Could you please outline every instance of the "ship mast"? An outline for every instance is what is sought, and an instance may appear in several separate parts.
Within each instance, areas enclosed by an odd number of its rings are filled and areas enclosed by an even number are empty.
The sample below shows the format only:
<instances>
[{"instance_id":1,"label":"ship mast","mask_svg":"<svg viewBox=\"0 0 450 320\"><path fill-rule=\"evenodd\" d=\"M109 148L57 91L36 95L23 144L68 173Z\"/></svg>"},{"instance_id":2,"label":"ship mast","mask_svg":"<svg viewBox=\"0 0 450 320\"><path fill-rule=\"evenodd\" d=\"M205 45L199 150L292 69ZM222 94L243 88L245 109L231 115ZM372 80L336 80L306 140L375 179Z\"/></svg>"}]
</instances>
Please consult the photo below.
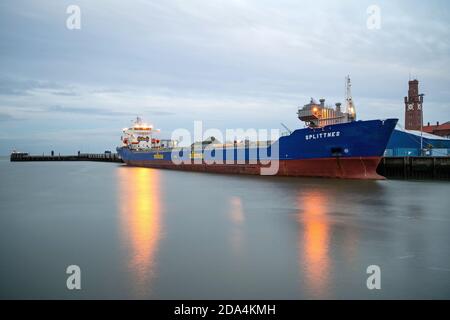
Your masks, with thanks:
<instances>
[{"instance_id":1,"label":"ship mast","mask_svg":"<svg viewBox=\"0 0 450 320\"><path fill-rule=\"evenodd\" d=\"M350 122L351 121L355 121L356 119L356 109L354 103L352 99L351 86L351 81L349 75L346 78L346 113L348 113Z\"/></svg>"}]
</instances>

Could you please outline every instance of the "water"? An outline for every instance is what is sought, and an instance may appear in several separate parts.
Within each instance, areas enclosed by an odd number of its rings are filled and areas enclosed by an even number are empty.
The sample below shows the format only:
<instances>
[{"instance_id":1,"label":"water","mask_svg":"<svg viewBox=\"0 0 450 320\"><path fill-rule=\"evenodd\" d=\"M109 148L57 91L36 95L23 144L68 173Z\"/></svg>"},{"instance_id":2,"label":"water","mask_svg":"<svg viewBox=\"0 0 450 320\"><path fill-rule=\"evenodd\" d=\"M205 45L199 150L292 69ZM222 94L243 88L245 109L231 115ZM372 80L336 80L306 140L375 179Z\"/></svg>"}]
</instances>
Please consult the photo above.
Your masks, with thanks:
<instances>
[{"instance_id":1,"label":"water","mask_svg":"<svg viewBox=\"0 0 450 320\"><path fill-rule=\"evenodd\" d=\"M127 167L119 164L87 162L58 162L12 163L0 159L0 298L60 298L217 299L243 299L388 298L450 298L450 182L379 181L353 181L321 179L240 176L182 172ZM66 267L73 264L80 266L82 290L69 291L66 287ZM381 290L368 290L366 267L377 264L381 269Z\"/></svg>"}]
</instances>

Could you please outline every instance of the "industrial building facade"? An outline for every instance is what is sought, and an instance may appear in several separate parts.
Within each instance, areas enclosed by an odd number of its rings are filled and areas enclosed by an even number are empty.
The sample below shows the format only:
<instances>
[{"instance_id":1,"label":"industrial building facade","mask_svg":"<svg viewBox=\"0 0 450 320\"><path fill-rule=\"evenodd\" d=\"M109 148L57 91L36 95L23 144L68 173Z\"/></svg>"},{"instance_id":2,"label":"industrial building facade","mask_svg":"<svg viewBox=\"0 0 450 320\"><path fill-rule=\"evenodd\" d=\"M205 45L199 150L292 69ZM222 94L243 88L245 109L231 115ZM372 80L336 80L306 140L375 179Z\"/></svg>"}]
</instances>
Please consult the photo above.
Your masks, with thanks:
<instances>
[{"instance_id":1,"label":"industrial building facade","mask_svg":"<svg viewBox=\"0 0 450 320\"><path fill-rule=\"evenodd\" d=\"M385 156L417 156L421 155L421 148L423 151L423 155L428 156L450 156L450 139L432 135L427 133L422 133L422 137L419 131L396 128L393 132L389 141L385 152Z\"/></svg>"}]
</instances>

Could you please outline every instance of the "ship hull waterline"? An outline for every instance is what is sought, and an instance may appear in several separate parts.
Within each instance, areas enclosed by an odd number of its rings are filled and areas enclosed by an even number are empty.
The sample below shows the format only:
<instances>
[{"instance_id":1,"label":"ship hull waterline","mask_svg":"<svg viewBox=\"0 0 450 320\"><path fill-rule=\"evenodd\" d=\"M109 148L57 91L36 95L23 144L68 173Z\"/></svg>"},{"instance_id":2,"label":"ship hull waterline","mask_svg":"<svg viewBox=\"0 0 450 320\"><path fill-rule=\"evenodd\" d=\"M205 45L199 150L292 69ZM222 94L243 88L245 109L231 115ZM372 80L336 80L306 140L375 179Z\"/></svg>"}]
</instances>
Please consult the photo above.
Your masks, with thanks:
<instances>
[{"instance_id":1,"label":"ship hull waterline","mask_svg":"<svg viewBox=\"0 0 450 320\"><path fill-rule=\"evenodd\" d=\"M280 176L305 177L341 178L345 179L374 179L378 180L386 178L376 172L377 167L382 157L375 157L341 158L337 157L335 158L309 159L295 160L279 160L279 170L273 175ZM126 160L125 163L130 166L188 171L217 173L228 174L237 174L260 175L262 167L268 167L258 164L208 164L204 163L200 164L175 164L170 161L160 160L149 161L141 160Z\"/></svg>"}]
</instances>

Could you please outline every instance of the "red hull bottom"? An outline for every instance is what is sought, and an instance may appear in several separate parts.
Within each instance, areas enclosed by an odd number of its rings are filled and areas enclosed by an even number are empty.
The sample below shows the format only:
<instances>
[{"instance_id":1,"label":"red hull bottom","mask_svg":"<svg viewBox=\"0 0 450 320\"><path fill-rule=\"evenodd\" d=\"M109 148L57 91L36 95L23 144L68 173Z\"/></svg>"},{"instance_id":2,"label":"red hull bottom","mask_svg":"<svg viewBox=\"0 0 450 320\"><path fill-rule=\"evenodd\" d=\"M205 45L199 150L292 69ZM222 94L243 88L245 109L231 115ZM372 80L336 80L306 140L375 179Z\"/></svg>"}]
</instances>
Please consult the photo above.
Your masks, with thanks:
<instances>
[{"instance_id":1,"label":"red hull bottom","mask_svg":"<svg viewBox=\"0 0 450 320\"><path fill-rule=\"evenodd\" d=\"M278 170L275 175L282 176L324 177L333 178L362 179L386 179L375 171L382 157L366 157L364 158L328 158L314 159L292 160L280 160ZM188 164L174 165L171 161L159 160L144 161L130 160L126 164L133 166L191 171L236 174L242 174L261 175L262 164Z\"/></svg>"}]
</instances>

